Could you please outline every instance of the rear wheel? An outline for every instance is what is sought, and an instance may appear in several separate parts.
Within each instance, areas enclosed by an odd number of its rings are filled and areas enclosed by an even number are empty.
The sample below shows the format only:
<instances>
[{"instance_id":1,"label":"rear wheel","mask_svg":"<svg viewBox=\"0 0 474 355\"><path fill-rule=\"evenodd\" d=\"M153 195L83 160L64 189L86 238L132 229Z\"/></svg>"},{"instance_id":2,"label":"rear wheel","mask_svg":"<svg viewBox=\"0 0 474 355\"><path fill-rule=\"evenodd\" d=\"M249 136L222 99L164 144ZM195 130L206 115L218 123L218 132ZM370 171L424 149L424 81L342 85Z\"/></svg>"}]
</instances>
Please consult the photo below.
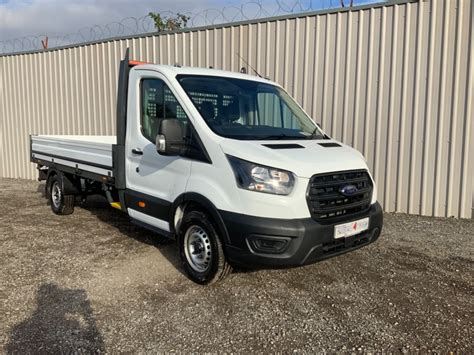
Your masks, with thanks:
<instances>
[{"instance_id":1,"label":"rear wheel","mask_svg":"<svg viewBox=\"0 0 474 355\"><path fill-rule=\"evenodd\" d=\"M184 215L178 236L178 241L181 259L185 269L190 278L194 281L201 284L211 284L223 279L233 270L226 260L221 242L217 230L208 215L199 211L190 211Z\"/></svg>"},{"instance_id":2,"label":"rear wheel","mask_svg":"<svg viewBox=\"0 0 474 355\"><path fill-rule=\"evenodd\" d=\"M63 184L59 176L55 175L49 179L48 188L47 187L48 196L52 211L56 214L61 215L67 215L73 213L74 207L75 195L68 195L64 194Z\"/></svg>"}]
</instances>

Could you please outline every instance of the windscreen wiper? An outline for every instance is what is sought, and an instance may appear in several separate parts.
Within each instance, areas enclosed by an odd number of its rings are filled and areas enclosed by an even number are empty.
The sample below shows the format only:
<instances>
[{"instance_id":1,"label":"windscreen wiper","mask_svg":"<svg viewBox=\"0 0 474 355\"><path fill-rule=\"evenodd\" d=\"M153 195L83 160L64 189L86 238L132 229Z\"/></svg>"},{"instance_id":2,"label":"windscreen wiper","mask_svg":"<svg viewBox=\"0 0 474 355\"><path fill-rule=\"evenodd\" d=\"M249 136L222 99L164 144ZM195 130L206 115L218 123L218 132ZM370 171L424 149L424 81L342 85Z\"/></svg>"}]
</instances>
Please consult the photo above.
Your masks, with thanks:
<instances>
[{"instance_id":1,"label":"windscreen wiper","mask_svg":"<svg viewBox=\"0 0 474 355\"><path fill-rule=\"evenodd\" d=\"M327 135L325 134L321 131L320 131L318 127L315 127L315 128L311 134L306 138L311 139L315 138L319 132L322 137L322 139L332 139Z\"/></svg>"}]
</instances>

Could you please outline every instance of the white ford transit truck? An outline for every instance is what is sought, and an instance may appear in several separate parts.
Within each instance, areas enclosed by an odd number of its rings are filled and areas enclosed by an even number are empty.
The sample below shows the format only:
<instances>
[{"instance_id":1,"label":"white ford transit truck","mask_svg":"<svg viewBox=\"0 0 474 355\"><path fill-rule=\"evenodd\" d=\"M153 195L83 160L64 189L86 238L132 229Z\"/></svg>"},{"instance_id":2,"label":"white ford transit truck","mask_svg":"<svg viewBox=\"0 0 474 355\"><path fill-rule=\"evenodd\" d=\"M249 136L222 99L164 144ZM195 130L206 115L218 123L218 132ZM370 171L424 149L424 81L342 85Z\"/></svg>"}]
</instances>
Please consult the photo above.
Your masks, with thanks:
<instances>
[{"instance_id":1,"label":"white ford transit truck","mask_svg":"<svg viewBox=\"0 0 474 355\"><path fill-rule=\"evenodd\" d=\"M103 194L112 206L128 214L132 222L176 240L185 270L193 281L204 284L215 282L225 277L233 264L248 268L269 267L289 267L307 264L368 245L379 237L383 222L382 209L377 201L375 184L363 156L357 151L330 138L277 83L255 76L218 70L146 64L129 60L128 50L120 65L117 101L117 136L68 136L30 135L31 161L37 164L40 180L46 180L46 190L53 212L57 214L73 213L75 201L91 194Z\"/></svg>"}]
</instances>

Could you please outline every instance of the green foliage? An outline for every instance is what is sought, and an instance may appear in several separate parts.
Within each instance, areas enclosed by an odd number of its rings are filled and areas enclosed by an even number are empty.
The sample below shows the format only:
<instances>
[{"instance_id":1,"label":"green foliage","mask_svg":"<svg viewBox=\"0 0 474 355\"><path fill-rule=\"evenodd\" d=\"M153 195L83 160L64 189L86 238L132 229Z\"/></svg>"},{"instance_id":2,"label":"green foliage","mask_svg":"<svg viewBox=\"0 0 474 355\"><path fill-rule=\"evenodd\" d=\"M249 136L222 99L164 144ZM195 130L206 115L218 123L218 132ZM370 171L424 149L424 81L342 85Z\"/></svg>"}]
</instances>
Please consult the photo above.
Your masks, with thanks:
<instances>
[{"instance_id":1,"label":"green foliage","mask_svg":"<svg viewBox=\"0 0 474 355\"><path fill-rule=\"evenodd\" d=\"M189 21L190 17L180 13L177 13L176 16L171 17L163 16L159 13L150 12L148 15L151 17L154 22L155 28L158 32L175 31L187 27L187 22Z\"/></svg>"}]
</instances>

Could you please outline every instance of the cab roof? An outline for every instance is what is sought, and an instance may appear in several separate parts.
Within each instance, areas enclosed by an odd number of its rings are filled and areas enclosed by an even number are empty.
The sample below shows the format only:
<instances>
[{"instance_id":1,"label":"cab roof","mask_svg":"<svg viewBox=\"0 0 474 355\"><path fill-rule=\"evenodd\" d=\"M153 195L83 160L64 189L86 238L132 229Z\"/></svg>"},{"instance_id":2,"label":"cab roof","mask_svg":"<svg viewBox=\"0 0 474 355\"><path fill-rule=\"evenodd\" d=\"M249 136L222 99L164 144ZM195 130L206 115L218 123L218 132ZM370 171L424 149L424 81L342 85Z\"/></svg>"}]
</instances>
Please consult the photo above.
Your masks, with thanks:
<instances>
[{"instance_id":1,"label":"cab roof","mask_svg":"<svg viewBox=\"0 0 474 355\"><path fill-rule=\"evenodd\" d=\"M189 67L173 66L169 65L153 64L138 64L133 67L134 70L152 70L160 72L166 76L174 77L178 75L194 75L211 76L232 78L255 81L269 84L276 85L277 84L267 79L258 77L258 76L229 71L222 70L210 68Z\"/></svg>"}]
</instances>

